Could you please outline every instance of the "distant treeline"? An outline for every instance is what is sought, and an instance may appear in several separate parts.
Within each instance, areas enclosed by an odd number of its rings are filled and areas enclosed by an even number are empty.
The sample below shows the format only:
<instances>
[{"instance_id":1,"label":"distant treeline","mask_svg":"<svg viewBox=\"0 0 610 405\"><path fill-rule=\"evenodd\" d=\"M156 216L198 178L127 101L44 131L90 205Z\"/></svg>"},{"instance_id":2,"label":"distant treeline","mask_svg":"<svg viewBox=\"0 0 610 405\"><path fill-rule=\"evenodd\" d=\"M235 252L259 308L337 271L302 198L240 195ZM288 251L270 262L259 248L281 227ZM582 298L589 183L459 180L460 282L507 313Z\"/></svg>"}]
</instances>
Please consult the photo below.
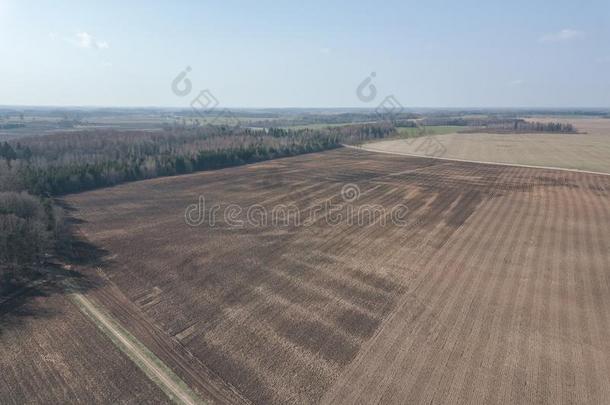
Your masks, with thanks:
<instances>
[{"instance_id":1,"label":"distant treeline","mask_svg":"<svg viewBox=\"0 0 610 405\"><path fill-rule=\"evenodd\" d=\"M422 120L420 124L428 126L436 126L440 125L447 126L463 126L469 128L459 132L465 133L482 132L513 133L578 133L571 123L549 122L542 122L530 121L519 118L508 118L489 116L491 117L436 117L428 117Z\"/></svg>"},{"instance_id":2,"label":"distant treeline","mask_svg":"<svg viewBox=\"0 0 610 405\"><path fill-rule=\"evenodd\" d=\"M259 128L279 127L302 126L315 124L322 125L326 124L330 125L356 123L376 122L385 118L376 113L339 113L337 114L304 114L292 117L251 121L248 125L252 127ZM420 117L417 114L401 112L392 116L392 121L413 119Z\"/></svg>"},{"instance_id":3,"label":"distant treeline","mask_svg":"<svg viewBox=\"0 0 610 405\"><path fill-rule=\"evenodd\" d=\"M417 122L413 119L403 119L395 121L394 125L397 127L407 128L411 128L418 127L418 126Z\"/></svg>"},{"instance_id":4,"label":"distant treeline","mask_svg":"<svg viewBox=\"0 0 610 405\"><path fill-rule=\"evenodd\" d=\"M26 125L22 123L0 123L0 129L5 130L7 130L21 128L25 127Z\"/></svg>"},{"instance_id":5,"label":"distant treeline","mask_svg":"<svg viewBox=\"0 0 610 405\"><path fill-rule=\"evenodd\" d=\"M477 126L460 132L464 133L483 132L506 133L556 133L573 134L577 132L573 125L569 123L551 122L541 122L527 121L520 119L509 121L490 123L481 126Z\"/></svg>"},{"instance_id":6,"label":"distant treeline","mask_svg":"<svg viewBox=\"0 0 610 405\"><path fill-rule=\"evenodd\" d=\"M481 124L488 121L485 119L475 119L459 117L445 117L441 116L439 117L427 117L420 121L421 124L427 126L472 126L477 124Z\"/></svg>"}]
</instances>

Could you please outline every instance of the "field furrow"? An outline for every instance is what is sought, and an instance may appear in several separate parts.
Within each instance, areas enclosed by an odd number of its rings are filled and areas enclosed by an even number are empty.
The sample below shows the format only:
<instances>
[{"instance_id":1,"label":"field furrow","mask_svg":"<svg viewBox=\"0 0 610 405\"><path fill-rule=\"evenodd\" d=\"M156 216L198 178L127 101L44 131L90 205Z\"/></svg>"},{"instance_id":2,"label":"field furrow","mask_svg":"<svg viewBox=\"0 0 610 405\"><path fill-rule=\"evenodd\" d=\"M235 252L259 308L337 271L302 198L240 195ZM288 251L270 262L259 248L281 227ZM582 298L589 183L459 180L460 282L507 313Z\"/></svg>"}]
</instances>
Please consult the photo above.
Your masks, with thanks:
<instances>
[{"instance_id":1,"label":"field furrow","mask_svg":"<svg viewBox=\"0 0 610 405\"><path fill-rule=\"evenodd\" d=\"M209 388L195 376L201 372L236 396L230 398L258 403L386 403L417 402L421 403L600 402L609 390L610 348L604 338L610 331L606 308L610 305L608 241L610 218L608 199L610 176L522 167L444 161L343 149L211 172L139 182L66 197L81 222L80 228L91 243L108 252L102 271L122 299L98 300L127 327L135 313L138 320L131 331L198 393ZM248 222L245 213L253 205L268 215L278 206L295 206L302 222L275 223L268 221ZM220 212L215 222L188 227L183 212L201 196L205 196L205 215ZM393 223L389 211L400 203L409 207L406 224ZM240 227L221 214L230 204L242 207ZM346 201L340 190L348 184L360 190L355 200ZM385 214L362 221L361 209L374 206ZM179 366L191 355L190 366ZM184 352L172 360L169 352ZM121 316L121 304L130 310ZM106 287L92 294L105 295Z\"/></svg>"}]
</instances>

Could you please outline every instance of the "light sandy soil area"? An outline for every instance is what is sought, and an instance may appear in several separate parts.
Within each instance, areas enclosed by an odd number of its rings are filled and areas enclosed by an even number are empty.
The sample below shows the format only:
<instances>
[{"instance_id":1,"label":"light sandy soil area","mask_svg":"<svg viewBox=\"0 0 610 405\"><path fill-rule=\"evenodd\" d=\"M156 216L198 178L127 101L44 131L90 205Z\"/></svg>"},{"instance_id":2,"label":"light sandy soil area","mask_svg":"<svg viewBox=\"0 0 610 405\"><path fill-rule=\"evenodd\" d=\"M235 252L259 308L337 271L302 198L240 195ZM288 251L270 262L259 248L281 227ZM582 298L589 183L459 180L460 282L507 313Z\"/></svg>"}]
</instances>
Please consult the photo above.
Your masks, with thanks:
<instances>
[{"instance_id":1,"label":"light sandy soil area","mask_svg":"<svg viewBox=\"0 0 610 405\"><path fill-rule=\"evenodd\" d=\"M442 144L444 150L441 157L478 161L522 164L526 165L545 166L610 173L610 119L596 118L562 118L536 117L531 120L540 121L571 122L579 131L587 133L575 134L486 134L482 133L466 134L457 133L433 136L434 142ZM426 148L421 141L405 140L390 140L366 144L363 148L373 151L408 153L423 156L427 155Z\"/></svg>"}]
</instances>

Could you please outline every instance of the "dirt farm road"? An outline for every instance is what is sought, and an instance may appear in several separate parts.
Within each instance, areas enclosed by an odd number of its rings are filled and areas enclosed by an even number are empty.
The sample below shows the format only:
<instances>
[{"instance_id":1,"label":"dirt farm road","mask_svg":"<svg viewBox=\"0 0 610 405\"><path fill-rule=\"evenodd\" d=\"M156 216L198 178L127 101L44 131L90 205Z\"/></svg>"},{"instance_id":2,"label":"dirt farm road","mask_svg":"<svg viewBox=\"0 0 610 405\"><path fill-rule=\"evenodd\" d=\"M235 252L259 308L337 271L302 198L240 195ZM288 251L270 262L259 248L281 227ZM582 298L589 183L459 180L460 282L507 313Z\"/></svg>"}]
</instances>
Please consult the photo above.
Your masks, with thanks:
<instances>
[{"instance_id":1,"label":"dirt farm road","mask_svg":"<svg viewBox=\"0 0 610 405\"><path fill-rule=\"evenodd\" d=\"M136 365L148 376L173 400L178 403L192 405L205 403L178 378L174 373L132 336L121 327L87 298L83 294L76 292L70 284L66 283L66 287L71 291L70 296L75 305L97 325L105 334L109 336L114 343L133 360Z\"/></svg>"}]
</instances>

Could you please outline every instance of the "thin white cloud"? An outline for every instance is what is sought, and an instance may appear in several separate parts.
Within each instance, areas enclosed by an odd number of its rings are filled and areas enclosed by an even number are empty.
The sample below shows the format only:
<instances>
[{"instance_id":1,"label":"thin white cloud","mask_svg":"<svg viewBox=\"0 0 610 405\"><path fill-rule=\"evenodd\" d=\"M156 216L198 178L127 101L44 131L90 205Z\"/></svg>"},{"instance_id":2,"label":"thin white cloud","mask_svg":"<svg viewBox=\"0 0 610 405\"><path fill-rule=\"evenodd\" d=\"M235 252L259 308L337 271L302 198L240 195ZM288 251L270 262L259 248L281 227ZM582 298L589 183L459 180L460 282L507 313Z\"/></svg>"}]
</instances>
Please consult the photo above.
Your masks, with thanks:
<instances>
[{"instance_id":1,"label":"thin white cloud","mask_svg":"<svg viewBox=\"0 0 610 405\"><path fill-rule=\"evenodd\" d=\"M585 32L578 30L566 28L558 32L546 34L540 37L539 40L541 42L562 42L574 40L581 39L585 37Z\"/></svg>"},{"instance_id":2,"label":"thin white cloud","mask_svg":"<svg viewBox=\"0 0 610 405\"><path fill-rule=\"evenodd\" d=\"M95 43L91 35L86 32L80 32L76 34L76 43L79 47L86 48L91 48Z\"/></svg>"},{"instance_id":3,"label":"thin white cloud","mask_svg":"<svg viewBox=\"0 0 610 405\"><path fill-rule=\"evenodd\" d=\"M332 51L332 49L327 47L323 47L322 49L321 47L319 51L324 54L330 54Z\"/></svg>"},{"instance_id":4,"label":"thin white cloud","mask_svg":"<svg viewBox=\"0 0 610 405\"><path fill-rule=\"evenodd\" d=\"M509 82L509 85L512 86L520 86L524 84L524 81L520 79L516 79Z\"/></svg>"},{"instance_id":5,"label":"thin white cloud","mask_svg":"<svg viewBox=\"0 0 610 405\"><path fill-rule=\"evenodd\" d=\"M86 32L77 32L73 38L68 38L67 40L72 43L78 47L88 49L108 49L109 47L108 42L104 41L97 40L94 36Z\"/></svg>"}]
</instances>

